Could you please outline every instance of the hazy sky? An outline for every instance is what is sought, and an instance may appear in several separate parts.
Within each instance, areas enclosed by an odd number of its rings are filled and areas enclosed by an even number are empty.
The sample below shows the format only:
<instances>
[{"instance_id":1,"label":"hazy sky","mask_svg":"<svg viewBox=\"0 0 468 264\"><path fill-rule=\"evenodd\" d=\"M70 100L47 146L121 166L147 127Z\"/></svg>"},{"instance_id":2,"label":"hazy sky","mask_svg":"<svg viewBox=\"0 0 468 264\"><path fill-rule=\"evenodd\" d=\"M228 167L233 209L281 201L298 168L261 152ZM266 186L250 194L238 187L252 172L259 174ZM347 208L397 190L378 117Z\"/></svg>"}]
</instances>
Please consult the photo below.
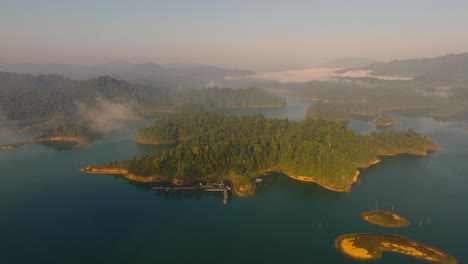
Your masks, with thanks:
<instances>
[{"instance_id":1,"label":"hazy sky","mask_svg":"<svg viewBox=\"0 0 468 264\"><path fill-rule=\"evenodd\" d=\"M286 1L222 0L173 0L159 1L77 0L73 1L61 0L0 0L0 62L13 63L23 62L44 63L52 62L63 63L100 63L118 59L140 63L148 61L159 63L180 62L210 64L232 67L259 67L282 64L316 65L325 61L343 57L362 57L380 60L403 58L435 56L468 51L468 1L438 0L391 0L336 1L290 0Z\"/></svg>"}]
</instances>

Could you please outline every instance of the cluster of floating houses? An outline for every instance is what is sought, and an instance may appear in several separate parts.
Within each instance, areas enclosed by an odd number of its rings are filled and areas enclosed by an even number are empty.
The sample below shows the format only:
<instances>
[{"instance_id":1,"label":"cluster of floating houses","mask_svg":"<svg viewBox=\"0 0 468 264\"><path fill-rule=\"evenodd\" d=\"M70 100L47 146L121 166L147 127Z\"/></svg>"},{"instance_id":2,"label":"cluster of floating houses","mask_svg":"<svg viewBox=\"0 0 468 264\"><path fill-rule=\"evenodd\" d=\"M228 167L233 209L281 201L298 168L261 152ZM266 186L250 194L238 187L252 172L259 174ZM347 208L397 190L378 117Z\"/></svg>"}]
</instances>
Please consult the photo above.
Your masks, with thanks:
<instances>
[{"instance_id":1,"label":"cluster of floating houses","mask_svg":"<svg viewBox=\"0 0 468 264\"><path fill-rule=\"evenodd\" d=\"M228 197L228 193L231 189L231 187L223 181L217 181L215 182L199 183L195 185L189 186L153 186L152 189L158 191L197 191L218 192L222 192L223 194L223 204L227 204ZM262 182L262 179L256 177L255 182L258 183Z\"/></svg>"},{"instance_id":2,"label":"cluster of floating houses","mask_svg":"<svg viewBox=\"0 0 468 264\"><path fill-rule=\"evenodd\" d=\"M224 181L217 181L215 182L199 183L199 184L191 186L156 186L152 187L153 190L168 191L192 191L190 190L197 191L218 192L223 192L223 204L227 204L228 195L228 191L231 190L231 187L223 182Z\"/></svg>"}]
</instances>

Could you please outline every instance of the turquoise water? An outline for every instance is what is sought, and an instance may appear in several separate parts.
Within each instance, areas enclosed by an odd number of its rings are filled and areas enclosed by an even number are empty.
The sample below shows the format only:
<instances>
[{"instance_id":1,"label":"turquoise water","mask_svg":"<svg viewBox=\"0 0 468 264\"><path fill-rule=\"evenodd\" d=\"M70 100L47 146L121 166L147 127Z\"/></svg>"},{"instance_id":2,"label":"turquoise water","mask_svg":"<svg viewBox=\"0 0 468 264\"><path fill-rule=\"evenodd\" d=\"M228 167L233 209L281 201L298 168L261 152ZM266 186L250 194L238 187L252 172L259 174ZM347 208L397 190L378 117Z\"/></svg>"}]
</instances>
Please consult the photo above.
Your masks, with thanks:
<instances>
[{"instance_id":1,"label":"turquoise water","mask_svg":"<svg viewBox=\"0 0 468 264\"><path fill-rule=\"evenodd\" d=\"M143 147L133 142L134 128L107 136L94 142L86 150L60 151L41 145L29 145L13 150L0 152L1 183L0 188L0 263L246 263L359 263L344 256L334 248L334 239L341 234L359 232L396 233L437 247L456 257L460 263L468 263L467 241L468 227L467 201L468 197L468 132L463 129L467 124L455 121L441 122L426 118L413 118L393 116L402 123L392 128L397 129L413 128L432 137L442 149L428 157L399 156L387 159L383 162L364 171L350 193L333 193L312 184L296 182L280 174L273 174L262 183L256 196L247 198L232 197L226 206L222 206L222 198L219 194L154 192L150 190L151 185L137 184L113 176L82 174L77 171L82 166L128 158L136 154L152 152L156 147ZM376 208L376 200L378 209L393 210L413 222L410 227L396 230L373 226L360 220L360 213ZM230 114L262 112L266 115L302 119L306 106L298 100L286 109L260 109L245 111L231 111ZM373 263L426 263L404 256L384 254L383 258ZM352 121L349 128L365 133L376 130L369 124L361 121ZM11 136L1 137L2 144L11 141Z\"/></svg>"}]
</instances>

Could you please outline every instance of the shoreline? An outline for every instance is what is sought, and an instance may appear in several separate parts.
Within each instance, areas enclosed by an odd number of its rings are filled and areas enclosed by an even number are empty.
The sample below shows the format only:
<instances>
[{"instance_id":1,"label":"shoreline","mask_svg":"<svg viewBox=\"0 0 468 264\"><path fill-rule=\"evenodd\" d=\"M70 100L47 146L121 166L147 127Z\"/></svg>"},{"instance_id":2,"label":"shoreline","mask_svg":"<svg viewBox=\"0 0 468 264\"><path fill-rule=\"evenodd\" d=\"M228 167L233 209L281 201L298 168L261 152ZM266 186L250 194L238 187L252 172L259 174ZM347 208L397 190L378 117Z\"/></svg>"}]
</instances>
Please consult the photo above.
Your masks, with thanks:
<instances>
[{"instance_id":1,"label":"shoreline","mask_svg":"<svg viewBox=\"0 0 468 264\"><path fill-rule=\"evenodd\" d=\"M340 187L333 186L320 180L313 176L294 175L291 173L288 174L286 170L278 170L279 172L283 172L288 177L298 181L307 182L313 182L326 189L337 192L350 192L353 184L357 182L358 178L361 173L360 169L365 169L370 167L383 161L377 157L373 160L367 163L363 164L359 164L356 166L356 170L353 177L346 186ZM419 156L428 156L432 152L440 150L440 148L436 146L435 148L428 147L423 151L415 151L411 150L407 151L400 151L396 153L378 153L378 156L385 157L390 157L394 156L408 154L406 155ZM271 173L276 170L272 170Z\"/></svg>"},{"instance_id":2,"label":"shoreline","mask_svg":"<svg viewBox=\"0 0 468 264\"><path fill-rule=\"evenodd\" d=\"M335 247L343 254L357 260L377 260L385 256L381 253L389 252L409 256L431 262L444 263L457 263L457 260L453 257L437 248L425 244L396 234L381 234L359 233L340 235L335 240Z\"/></svg>"},{"instance_id":3,"label":"shoreline","mask_svg":"<svg viewBox=\"0 0 468 264\"><path fill-rule=\"evenodd\" d=\"M192 184L198 182L205 182L214 181L218 179L211 179L208 177L201 177L195 180L187 181L181 179L175 178L170 178L166 176L153 175L149 176L143 176L130 173L125 169L118 168L114 168L98 165L91 165L80 168L80 172L91 174L110 175L122 176L122 178L132 181L143 183L147 183L166 182L179 186ZM237 183L228 179L224 181L230 181L233 185L232 191L236 196L243 197L248 197L253 195L250 194L252 190L252 186L248 185L244 183Z\"/></svg>"},{"instance_id":4,"label":"shoreline","mask_svg":"<svg viewBox=\"0 0 468 264\"><path fill-rule=\"evenodd\" d=\"M55 115L49 119L47 119L43 122L41 122L33 124L23 127L16 132L21 133L33 130L44 127L54 124L58 121L66 117L65 116L64 114L57 114Z\"/></svg>"},{"instance_id":5,"label":"shoreline","mask_svg":"<svg viewBox=\"0 0 468 264\"><path fill-rule=\"evenodd\" d=\"M332 185L319 180L315 177L311 176L305 176L285 174L288 177L295 180L302 182L310 182L315 183L321 187L331 191L338 192L350 192L352 184L354 184L358 179L359 174L360 176L360 171L356 170L354 175L350 182L345 185L341 186L342 187L332 186Z\"/></svg>"},{"instance_id":6,"label":"shoreline","mask_svg":"<svg viewBox=\"0 0 468 264\"><path fill-rule=\"evenodd\" d=\"M82 172L92 174L120 175L124 178L128 180L145 183L158 182L166 181L176 185L185 185L200 181L209 181L209 176L199 177L195 180L188 181L181 179L157 175L143 176L130 173L128 170L120 168L114 168L98 165L90 165L79 170ZM377 157L375 159L367 163L356 165L356 169L352 178L342 183L328 183L313 176L295 175L287 170L285 169L266 169L258 176L264 176L272 172L281 172L291 179L303 182L312 182L328 190L338 192L350 192L354 183L358 181L358 178L361 173L361 169L366 169L383 161ZM240 197L253 196L256 191L255 185L253 182L253 177L248 183L246 180L237 182L235 179L235 175L226 175L220 178L224 180L229 181L233 184L233 193ZM407 150L405 151L399 151L392 153L378 153L378 156L384 157L388 157L406 154L416 156L428 156L432 152L440 149L436 146L434 147L427 147L422 151Z\"/></svg>"},{"instance_id":7,"label":"shoreline","mask_svg":"<svg viewBox=\"0 0 468 264\"><path fill-rule=\"evenodd\" d=\"M406 219L395 213L381 210L372 210L374 211L366 212L361 214L361 218L365 221L372 224L383 227L394 228L401 228L406 227L411 225L411 222Z\"/></svg>"},{"instance_id":8,"label":"shoreline","mask_svg":"<svg viewBox=\"0 0 468 264\"><path fill-rule=\"evenodd\" d=\"M112 175L116 176L120 176L127 180L143 183L148 183L167 182L177 186L188 185L193 184L197 182L205 182L214 181L218 179L211 179L208 177L201 177L195 180L190 181L186 181L181 179L175 178L171 178L164 176L153 175L149 176L142 176L133 174L128 172L128 170L97 165L90 165L80 169L80 172L91 174ZM256 190L255 185L252 183L247 184L243 183L237 183L231 180L227 179L226 181L232 183L232 188L231 190L234 195L241 197L249 197L254 195Z\"/></svg>"},{"instance_id":9,"label":"shoreline","mask_svg":"<svg viewBox=\"0 0 468 264\"><path fill-rule=\"evenodd\" d=\"M363 117L371 117L376 116L382 113L377 111L375 112L350 112L351 116L352 115Z\"/></svg>"},{"instance_id":10,"label":"shoreline","mask_svg":"<svg viewBox=\"0 0 468 264\"><path fill-rule=\"evenodd\" d=\"M13 143L0 146L0 150L9 150L18 148L24 145L31 144L33 144L45 142L70 142L75 143L74 149L75 148L83 148L89 145L89 141L87 138L71 137L49 137L45 138L31 139L26 141Z\"/></svg>"},{"instance_id":11,"label":"shoreline","mask_svg":"<svg viewBox=\"0 0 468 264\"><path fill-rule=\"evenodd\" d=\"M400 124L400 122L395 120L391 122L379 122L373 121L372 123L378 128L384 128L399 124Z\"/></svg>"},{"instance_id":12,"label":"shoreline","mask_svg":"<svg viewBox=\"0 0 468 264\"><path fill-rule=\"evenodd\" d=\"M388 153L390 152L378 152L377 155L381 157L390 157L394 156L408 154L406 155L421 156L429 156L431 152L432 153L440 150L440 147L436 146L429 146L431 147L426 147L425 149L421 151L415 150L408 150L406 151L400 150L396 152Z\"/></svg>"},{"instance_id":13,"label":"shoreline","mask_svg":"<svg viewBox=\"0 0 468 264\"><path fill-rule=\"evenodd\" d=\"M269 108L278 108L285 107L289 104L285 103L283 104L276 104L258 105L238 106L231 106L219 107L209 108L210 110L214 110L235 109L248 109ZM152 108L141 109L139 112L144 115L150 115L156 113L166 113L170 114L176 111L176 108L170 107L166 107L168 108L160 108L150 109Z\"/></svg>"}]
</instances>

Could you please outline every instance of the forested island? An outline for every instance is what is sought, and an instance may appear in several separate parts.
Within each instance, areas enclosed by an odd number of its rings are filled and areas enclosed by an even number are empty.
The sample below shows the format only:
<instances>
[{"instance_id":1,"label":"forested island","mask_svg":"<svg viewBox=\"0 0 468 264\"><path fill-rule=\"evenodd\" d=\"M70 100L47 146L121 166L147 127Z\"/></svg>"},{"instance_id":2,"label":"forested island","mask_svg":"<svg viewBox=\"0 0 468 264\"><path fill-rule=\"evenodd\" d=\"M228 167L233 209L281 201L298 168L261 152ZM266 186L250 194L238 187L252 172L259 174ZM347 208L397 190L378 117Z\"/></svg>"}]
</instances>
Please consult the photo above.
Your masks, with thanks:
<instances>
[{"instance_id":1,"label":"forested island","mask_svg":"<svg viewBox=\"0 0 468 264\"><path fill-rule=\"evenodd\" d=\"M22 146L26 144L45 143L56 142L63 142L72 143L74 148L83 148L87 146L94 139L99 135L91 131L88 127L82 126L74 124L66 124L64 125L60 125L48 130L29 140L23 142L19 142L11 144L0 146L0 149L7 150L16 148Z\"/></svg>"},{"instance_id":2,"label":"forested island","mask_svg":"<svg viewBox=\"0 0 468 264\"><path fill-rule=\"evenodd\" d=\"M358 233L354 234L348 234L338 237L335 241L335 247L339 249L344 254L359 260L376 260L381 258L383 252L391 252L405 255L431 262L446 264L456 264L457 260L453 257L438 249L410 239L394 234L377 234Z\"/></svg>"},{"instance_id":3,"label":"forested island","mask_svg":"<svg viewBox=\"0 0 468 264\"><path fill-rule=\"evenodd\" d=\"M407 116L430 116L436 119L449 119L452 117L461 115L457 111L457 115L449 115L432 113L437 109L433 106L398 106L380 107L379 105L362 102L332 102L325 100L320 100L317 102L312 104L307 110L306 115L311 118L330 120L340 122L346 122L354 119L361 120L371 120L377 118L372 122L378 127L387 127L398 123L397 121L392 119L385 114L387 113L392 113Z\"/></svg>"},{"instance_id":4,"label":"forested island","mask_svg":"<svg viewBox=\"0 0 468 264\"><path fill-rule=\"evenodd\" d=\"M373 210L375 211L368 212L361 214L361 218L366 221L373 224L384 227L397 228L409 226L411 224L409 221L395 213L379 210Z\"/></svg>"},{"instance_id":5,"label":"forested island","mask_svg":"<svg viewBox=\"0 0 468 264\"><path fill-rule=\"evenodd\" d=\"M391 126L400 123L396 120L395 120L389 116L385 115L381 115L383 116L380 116L372 122L375 126L379 128L383 128Z\"/></svg>"},{"instance_id":6,"label":"forested island","mask_svg":"<svg viewBox=\"0 0 468 264\"><path fill-rule=\"evenodd\" d=\"M378 156L405 153L416 155L426 155L438 149L431 139L412 130L399 132L386 131L365 136L354 133L338 123L329 121L308 119L298 122L281 119L268 119L261 115L247 116L226 116L213 112L200 109L192 109L174 113L137 132L137 142L158 144L179 142L177 147L146 155L141 155L125 161L114 161L104 166L88 166L81 171L94 173L119 172L110 174L122 174L129 179L139 181L170 181L177 184L186 184L197 181L226 180L233 184L235 193L239 195L253 195L255 191L254 177L279 170L295 180L314 182L328 189L335 191L350 191L351 186L359 174L358 168L365 168L380 161Z\"/></svg>"}]
</instances>

